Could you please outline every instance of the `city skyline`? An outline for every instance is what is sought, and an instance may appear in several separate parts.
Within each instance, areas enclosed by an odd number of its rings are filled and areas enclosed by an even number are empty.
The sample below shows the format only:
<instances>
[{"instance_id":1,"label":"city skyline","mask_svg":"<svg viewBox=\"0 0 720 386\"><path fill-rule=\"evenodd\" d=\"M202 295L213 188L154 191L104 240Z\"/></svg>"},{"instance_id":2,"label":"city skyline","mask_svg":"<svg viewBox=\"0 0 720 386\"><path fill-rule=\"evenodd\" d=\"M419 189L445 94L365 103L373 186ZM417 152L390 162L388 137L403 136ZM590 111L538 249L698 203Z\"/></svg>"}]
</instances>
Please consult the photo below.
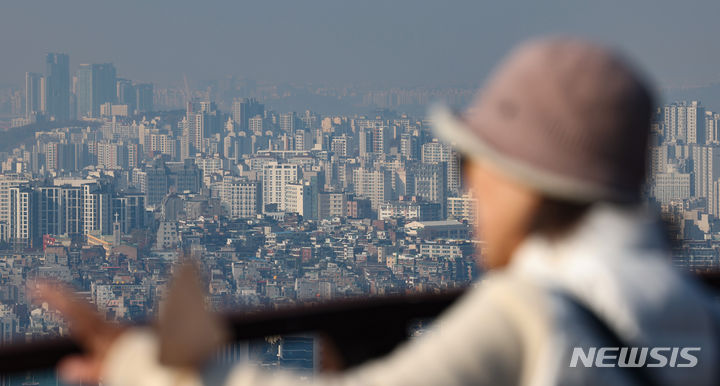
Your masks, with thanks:
<instances>
[{"instance_id":1,"label":"city skyline","mask_svg":"<svg viewBox=\"0 0 720 386\"><path fill-rule=\"evenodd\" d=\"M375 109L391 109L419 116L423 115L430 104L443 101L457 109L462 109L474 98L477 88L465 86L449 87L426 87L360 86L326 87L310 83L301 84L268 82L233 76L192 85L184 74L182 85L175 87L159 87L156 81L142 82L128 78L113 62L82 62L73 66L72 54L49 52L44 55L46 63L42 72L26 71L21 87L0 88L0 128L5 129L24 124L13 119L21 115L27 119L42 110L42 120L56 120L55 106L58 100L66 100L65 94L69 92L69 104L59 109L69 109L69 115L59 115L61 121L78 118L96 118L102 115L110 115L110 111L102 112L114 105L127 105L128 114L157 110L162 111L184 109L187 103L194 99L216 102L223 110L229 110L234 99L252 97L281 110L302 111L307 108L319 113L374 114ZM702 99L708 107L716 110L720 108L720 83L711 83L701 87L656 90L656 107L682 100ZM68 74L66 79L62 79L60 89L69 88L68 92L63 91L63 98L49 98L51 92L58 87L56 83L45 83L49 79L60 79L49 75L60 66ZM63 63L49 63L61 57Z\"/></svg>"},{"instance_id":2,"label":"city skyline","mask_svg":"<svg viewBox=\"0 0 720 386\"><path fill-rule=\"evenodd\" d=\"M283 109L265 99L237 98L221 109L210 94L192 93L183 110L158 111L140 100L162 100L167 89L153 90L152 85L118 77L114 63L91 64L77 69L72 93L66 55L49 53L45 74L27 72L25 99L16 91L15 101L24 101L30 108L17 108L12 128L0 156L0 346L64 337L68 332L56 311L30 303L25 295L28 281L47 279L68 283L86 296L104 318L123 324L155 319L168 299L170 276L190 255L198 264L208 307L212 311L271 309L361 298L449 292L475 285L485 273L477 262L486 258L487 242L478 232L480 196L467 189L457 150L436 138L425 115L404 114L405 109L378 109L368 115ZM670 224L667 235L678 241L668 253L669 263L686 272L716 270L720 259L720 114L695 99L663 106L653 118L651 157L644 199ZM267 369L318 371L317 343L314 337L281 335L280 340L230 344L219 349L218 362L232 365L240 357ZM397 101L401 94L363 94L371 103ZM27 379L45 381L41 373L30 373Z\"/></svg>"}]
</instances>

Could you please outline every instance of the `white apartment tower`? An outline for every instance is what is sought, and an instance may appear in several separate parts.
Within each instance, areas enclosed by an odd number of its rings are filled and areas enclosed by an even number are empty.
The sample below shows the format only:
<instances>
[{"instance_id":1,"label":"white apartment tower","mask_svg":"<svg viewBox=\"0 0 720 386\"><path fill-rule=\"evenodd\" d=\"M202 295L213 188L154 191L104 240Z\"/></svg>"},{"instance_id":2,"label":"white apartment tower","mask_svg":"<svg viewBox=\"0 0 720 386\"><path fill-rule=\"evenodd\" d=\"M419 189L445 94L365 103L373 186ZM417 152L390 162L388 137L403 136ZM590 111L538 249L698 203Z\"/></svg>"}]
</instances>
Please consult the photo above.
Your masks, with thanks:
<instances>
[{"instance_id":1,"label":"white apartment tower","mask_svg":"<svg viewBox=\"0 0 720 386\"><path fill-rule=\"evenodd\" d=\"M32 199L32 192L29 188L16 186L9 188L9 200L11 216L9 231L10 238L17 242L27 244L30 242L32 235L31 229L32 213L31 209Z\"/></svg>"},{"instance_id":2,"label":"white apartment tower","mask_svg":"<svg viewBox=\"0 0 720 386\"><path fill-rule=\"evenodd\" d=\"M250 132L255 134L258 135L262 135L263 133L263 119L260 115L256 115L248 120L249 130Z\"/></svg>"},{"instance_id":3,"label":"white apartment tower","mask_svg":"<svg viewBox=\"0 0 720 386\"><path fill-rule=\"evenodd\" d=\"M285 196L284 211L290 213L296 213L304 217L308 216L311 217L312 203L312 190L309 182L298 182L296 183L290 183L286 185Z\"/></svg>"},{"instance_id":4,"label":"white apartment tower","mask_svg":"<svg viewBox=\"0 0 720 386\"><path fill-rule=\"evenodd\" d=\"M10 199L10 188L17 187L28 182L28 180L19 176L7 175L2 175L0 178L0 222L9 225L11 220L13 217L11 210Z\"/></svg>"},{"instance_id":5,"label":"white apartment tower","mask_svg":"<svg viewBox=\"0 0 720 386\"><path fill-rule=\"evenodd\" d=\"M295 164L273 162L263 165L262 174L262 203L263 207L269 204L277 204L279 210L284 211L285 197L287 184L298 181L300 172L299 166Z\"/></svg>"},{"instance_id":6,"label":"white apartment tower","mask_svg":"<svg viewBox=\"0 0 720 386\"><path fill-rule=\"evenodd\" d=\"M698 101L685 102L684 101L664 106L663 113L663 123L667 140L681 142L689 144L706 144L705 123L705 111Z\"/></svg>"},{"instance_id":7,"label":"white apartment tower","mask_svg":"<svg viewBox=\"0 0 720 386\"><path fill-rule=\"evenodd\" d=\"M220 185L220 202L228 217L235 219L253 217L261 212L261 195L260 182L256 181L248 181L247 179L225 176Z\"/></svg>"},{"instance_id":8,"label":"white apartment tower","mask_svg":"<svg viewBox=\"0 0 720 386\"><path fill-rule=\"evenodd\" d=\"M355 193L359 196L370 199L372 209L377 210L383 202L395 199L392 187L392 173L388 170L368 170L364 168L353 169L353 182Z\"/></svg>"},{"instance_id":9,"label":"white apartment tower","mask_svg":"<svg viewBox=\"0 0 720 386\"><path fill-rule=\"evenodd\" d=\"M691 177L690 173L681 173L676 170L668 170L667 172L655 174L655 182L652 189L652 194L661 205L667 205L674 200L683 200L691 198Z\"/></svg>"},{"instance_id":10,"label":"white apartment tower","mask_svg":"<svg viewBox=\"0 0 720 386\"><path fill-rule=\"evenodd\" d=\"M720 177L720 150L707 146L694 146L692 149L692 155L694 180L694 196L706 198L708 213L713 213L717 210L714 195L714 184Z\"/></svg>"},{"instance_id":11,"label":"white apartment tower","mask_svg":"<svg viewBox=\"0 0 720 386\"><path fill-rule=\"evenodd\" d=\"M451 146L433 139L433 141L423 144L421 151L421 161L424 163L434 164L442 162L447 162L447 188L448 192L459 193L461 186L461 174L459 156L455 150Z\"/></svg>"},{"instance_id":12,"label":"white apartment tower","mask_svg":"<svg viewBox=\"0 0 720 386\"><path fill-rule=\"evenodd\" d=\"M447 197L447 212L448 218L460 220L465 220L470 224L474 224L478 214L477 200L473 196L471 192L467 192L459 197Z\"/></svg>"}]
</instances>

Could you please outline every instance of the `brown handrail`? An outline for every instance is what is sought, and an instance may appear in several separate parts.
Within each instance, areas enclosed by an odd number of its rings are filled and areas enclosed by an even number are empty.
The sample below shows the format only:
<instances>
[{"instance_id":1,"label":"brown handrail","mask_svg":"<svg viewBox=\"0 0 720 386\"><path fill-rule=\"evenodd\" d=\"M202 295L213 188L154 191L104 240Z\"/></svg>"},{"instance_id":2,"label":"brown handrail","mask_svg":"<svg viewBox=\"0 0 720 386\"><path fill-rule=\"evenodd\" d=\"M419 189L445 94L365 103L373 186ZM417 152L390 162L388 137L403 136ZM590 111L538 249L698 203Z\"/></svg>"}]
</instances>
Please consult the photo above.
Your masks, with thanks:
<instances>
[{"instance_id":1,"label":"brown handrail","mask_svg":"<svg viewBox=\"0 0 720 386\"><path fill-rule=\"evenodd\" d=\"M409 324L414 320L437 317L463 294L463 289L439 294L419 294L413 295L349 299L310 306L289 307L281 310L249 313L229 313L224 316L234 341L261 339L267 336L308 332L317 332L329 337L334 343L346 366L352 366L388 353L407 337ZM65 337L20 344L14 344L0 348L0 374L8 374L54 367L62 357L83 351L70 339ZM720 272L702 272L696 274L700 281L712 289L720 291Z\"/></svg>"},{"instance_id":2,"label":"brown handrail","mask_svg":"<svg viewBox=\"0 0 720 386\"><path fill-rule=\"evenodd\" d=\"M261 339L267 336L311 332L318 332L330 338L336 345L345 365L351 366L389 352L407 337L409 323L414 320L432 318L437 316L463 294L463 289L439 294L420 294L416 295L350 299L309 306L289 307L281 310L244 313L229 313L224 316L233 341ZM31 343L13 344L0 348L0 374L14 373L51 368L64 356L82 352L81 348L68 337L41 340Z\"/></svg>"}]
</instances>

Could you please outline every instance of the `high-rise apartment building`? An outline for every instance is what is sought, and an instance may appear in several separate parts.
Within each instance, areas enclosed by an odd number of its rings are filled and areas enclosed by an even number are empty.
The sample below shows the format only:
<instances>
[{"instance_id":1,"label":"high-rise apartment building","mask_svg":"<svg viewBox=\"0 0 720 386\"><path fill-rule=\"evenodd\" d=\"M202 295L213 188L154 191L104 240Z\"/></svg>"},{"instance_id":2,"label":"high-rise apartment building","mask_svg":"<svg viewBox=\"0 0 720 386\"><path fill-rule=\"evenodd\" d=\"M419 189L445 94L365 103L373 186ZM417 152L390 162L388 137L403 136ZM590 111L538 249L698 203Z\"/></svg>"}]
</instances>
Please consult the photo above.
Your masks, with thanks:
<instances>
[{"instance_id":1,"label":"high-rise apartment building","mask_svg":"<svg viewBox=\"0 0 720 386\"><path fill-rule=\"evenodd\" d=\"M260 188L261 184L259 181L249 181L248 179L225 176L220 184L220 193L219 191L220 202L227 216L234 219L241 218L249 218L261 213L262 204L261 200L262 192Z\"/></svg>"},{"instance_id":2,"label":"high-rise apartment building","mask_svg":"<svg viewBox=\"0 0 720 386\"><path fill-rule=\"evenodd\" d=\"M707 144L720 145L720 114L711 112L706 110L704 120L705 118L705 130L706 142Z\"/></svg>"},{"instance_id":3,"label":"high-rise apartment building","mask_svg":"<svg viewBox=\"0 0 720 386\"><path fill-rule=\"evenodd\" d=\"M290 213L296 213L304 217L313 217L311 212L313 207L312 198L313 200L312 190L310 182L300 181L299 182L286 184L285 191L284 206L284 211Z\"/></svg>"},{"instance_id":4,"label":"high-rise apartment building","mask_svg":"<svg viewBox=\"0 0 720 386\"><path fill-rule=\"evenodd\" d=\"M263 134L263 118L259 115L257 115L249 119L248 128L249 132L261 135Z\"/></svg>"},{"instance_id":5,"label":"high-rise apartment building","mask_svg":"<svg viewBox=\"0 0 720 386\"><path fill-rule=\"evenodd\" d=\"M313 144L311 135L309 131L304 129L302 130L296 130L294 137L294 150L308 150L312 149Z\"/></svg>"},{"instance_id":6,"label":"high-rise apartment building","mask_svg":"<svg viewBox=\"0 0 720 386\"><path fill-rule=\"evenodd\" d=\"M377 210L383 202L395 199L394 192L392 188L392 172L388 170L369 170L365 168L353 169L353 184L355 192L358 196L370 199L372 209Z\"/></svg>"},{"instance_id":7,"label":"high-rise apartment building","mask_svg":"<svg viewBox=\"0 0 720 386\"><path fill-rule=\"evenodd\" d=\"M239 126L240 130L249 130L249 120L254 117L257 116L263 117L265 112L265 106L253 98L244 98L242 99L237 99L233 101L232 110L232 117L234 122Z\"/></svg>"},{"instance_id":8,"label":"high-rise apartment building","mask_svg":"<svg viewBox=\"0 0 720 386\"><path fill-rule=\"evenodd\" d=\"M668 155L671 149L669 145L661 145L659 146L652 146L649 150L649 176L651 177L659 173L663 173L667 171L667 167L669 158Z\"/></svg>"},{"instance_id":9,"label":"high-rise apartment building","mask_svg":"<svg viewBox=\"0 0 720 386\"><path fill-rule=\"evenodd\" d=\"M116 143L101 142L97 144L97 167L104 169L122 169L128 167L128 153L126 147Z\"/></svg>"},{"instance_id":10,"label":"high-rise apartment building","mask_svg":"<svg viewBox=\"0 0 720 386\"><path fill-rule=\"evenodd\" d=\"M720 151L714 147L706 146L692 146L692 157L694 184L693 195L697 197L701 197L706 199L708 213L713 213L717 208L715 203L713 187L715 182L720 178Z\"/></svg>"},{"instance_id":11,"label":"high-rise apartment building","mask_svg":"<svg viewBox=\"0 0 720 386\"><path fill-rule=\"evenodd\" d=\"M35 188L35 194L34 199L37 200L37 213L35 217L39 230L38 232L40 236L45 235L59 235L63 234L63 221L64 215L63 211L62 188L55 186L43 186Z\"/></svg>"},{"instance_id":12,"label":"high-rise apartment building","mask_svg":"<svg viewBox=\"0 0 720 386\"><path fill-rule=\"evenodd\" d=\"M20 186L27 183L29 180L21 176L8 174L0 176L0 223L9 225L13 217L13 214L11 209L10 194L10 189Z\"/></svg>"},{"instance_id":13,"label":"high-rise apartment building","mask_svg":"<svg viewBox=\"0 0 720 386\"><path fill-rule=\"evenodd\" d=\"M166 162L165 165L168 172L168 186L172 188L177 192L190 193L198 193L202 186L202 172L196 164L194 159L186 159L181 162Z\"/></svg>"},{"instance_id":14,"label":"high-rise apartment building","mask_svg":"<svg viewBox=\"0 0 720 386\"><path fill-rule=\"evenodd\" d=\"M419 138L411 133L403 133L400 137L400 153L408 160L418 160L420 157L420 153Z\"/></svg>"},{"instance_id":15,"label":"high-rise apartment building","mask_svg":"<svg viewBox=\"0 0 720 386\"><path fill-rule=\"evenodd\" d=\"M263 192L262 203L264 207L270 204L276 204L281 211L285 209L285 199L287 184L298 181L300 177L300 169L298 165L294 164L284 163L270 162L262 166L262 190Z\"/></svg>"},{"instance_id":16,"label":"high-rise apartment building","mask_svg":"<svg viewBox=\"0 0 720 386\"><path fill-rule=\"evenodd\" d=\"M133 171L133 179L136 186L145 196L145 205L153 207L159 204L168 192L169 184L168 172L165 164L155 159L150 165L146 165L142 170L137 169Z\"/></svg>"},{"instance_id":17,"label":"high-rise apartment building","mask_svg":"<svg viewBox=\"0 0 720 386\"><path fill-rule=\"evenodd\" d=\"M651 194L661 205L667 205L674 200L685 200L691 197L691 173L681 173L676 170L672 170L664 173L659 173L655 175L654 183Z\"/></svg>"},{"instance_id":18,"label":"high-rise apartment building","mask_svg":"<svg viewBox=\"0 0 720 386\"><path fill-rule=\"evenodd\" d=\"M144 195L140 194L123 194L113 198L112 197L111 210L112 211L110 220L114 223L116 220L120 225L120 231L124 234L128 234L135 229L143 229L145 226L145 214Z\"/></svg>"},{"instance_id":19,"label":"high-rise apartment building","mask_svg":"<svg viewBox=\"0 0 720 386\"><path fill-rule=\"evenodd\" d=\"M318 219L330 219L336 217L342 217L346 216L347 209L346 207L347 195L343 192L322 192L318 194Z\"/></svg>"},{"instance_id":20,"label":"high-rise apartment building","mask_svg":"<svg viewBox=\"0 0 720 386\"><path fill-rule=\"evenodd\" d=\"M349 152L348 153L349 147L349 139L347 135L344 134L338 137L335 137L332 139L330 149L332 153L339 157L347 157Z\"/></svg>"},{"instance_id":21,"label":"high-rise apartment building","mask_svg":"<svg viewBox=\"0 0 720 386\"><path fill-rule=\"evenodd\" d=\"M447 217L454 219L467 221L470 224L474 224L478 215L478 211L477 200L473 197L471 192L465 192L462 196L456 197L447 197Z\"/></svg>"},{"instance_id":22,"label":"high-rise apartment building","mask_svg":"<svg viewBox=\"0 0 720 386\"><path fill-rule=\"evenodd\" d=\"M81 185L82 191L82 228L83 234L87 234L98 233L106 235L112 233L112 223L114 220L111 215L112 196L106 186L96 183L88 183Z\"/></svg>"},{"instance_id":23,"label":"high-rise apartment building","mask_svg":"<svg viewBox=\"0 0 720 386\"><path fill-rule=\"evenodd\" d=\"M698 101L682 102L663 106L663 121L665 136L668 141L673 141L690 144L699 144L703 145L706 143L705 122L705 110Z\"/></svg>"},{"instance_id":24,"label":"high-rise apartment building","mask_svg":"<svg viewBox=\"0 0 720 386\"><path fill-rule=\"evenodd\" d=\"M366 157L373 152L373 132L367 129L359 129L358 134L357 132L358 138L358 152L361 157Z\"/></svg>"},{"instance_id":25,"label":"high-rise apartment building","mask_svg":"<svg viewBox=\"0 0 720 386\"><path fill-rule=\"evenodd\" d=\"M295 129L295 123L296 117L295 113L282 113L279 117L279 126L282 131L289 134L293 133Z\"/></svg>"},{"instance_id":26,"label":"high-rise apartment building","mask_svg":"<svg viewBox=\"0 0 720 386\"><path fill-rule=\"evenodd\" d=\"M699 144L704 145L706 144L705 121L705 111L698 101L692 101L687 107L687 144Z\"/></svg>"},{"instance_id":27,"label":"high-rise apartment building","mask_svg":"<svg viewBox=\"0 0 720 386\"><path fill-rule=\"evenodd\" d=\"M213 102L205 101L194 101L187 103L186 118L183 124L183 135L187 137L189 148L189 153L188 157L194 158L196 153L200 153L205 152L204 139L222 131L222 127L221 116Z\"/></svg>"},{"instance_id":28,"label":"high-rise apartment building","mask_svg":"<svg viewBox=\"0 0 720 386\"><path fill-rule=\"evenodd\" d=\"M389 147L391 135L390 129L391 128L383 124L372 127L372 148L374 153L379 154L383 154L389 152Z\"/></svg>"},{"instance_id":29,"label":"high-rise apartment building","mask_svg":"<svg viewBox=\"0 0 720 386\"><path fill-rule=\"evenodd\" d=\"M412 171L413 193L414 195L427 201L441 203L441 215L444 219L446 215L446 195L447 178L446 171L447 167L445 162L431 164L421 163L415 166Z\"/></svg>"},{"instance_id":30,"label":"high-rise apartment building","mask_svg":"<svg viewBox=\"0 0 720 386\"><path fill-rule=\"evenodd\" d=\"M60 234L85 234L93 228L86 229L83 224L86 220L91 227L92 212L95 208L91 200L86 200L84 196L84 191L82 186L63 186L60 191L61 195L61 203L63 215L61 219L61 227Z\"/></svg>"},{"instance_id":31,"label":"high-rise apartment building","mask_svg":"<svg viewBox=\"0 0 720 386\"><path fill-rule=\"evenodd\" d=\"M14 243L22 245L32 245L33 237L33 231L32 227L37 225L33 218L35 214L34 201L32 198L33 194L32 190L28 187L24 186L9 187L9 207L11 215L9 226L9 237Z\"/></svg>"},{"instance_id":32,"label":"high-rise apartment building","mask_svg":"<svg viewBox=\"0 0 720 386\"><path fill-rule=\"evenodd\" d=\"M460 159L458 154L450 145L440 142L436 138L433 141L423 144L421 148L421 159L423 163L435 164L442 162L446 164L447 186L447 191L454 193L459 193L461 188L461 180Z\"/></svg>"}]
</instances>

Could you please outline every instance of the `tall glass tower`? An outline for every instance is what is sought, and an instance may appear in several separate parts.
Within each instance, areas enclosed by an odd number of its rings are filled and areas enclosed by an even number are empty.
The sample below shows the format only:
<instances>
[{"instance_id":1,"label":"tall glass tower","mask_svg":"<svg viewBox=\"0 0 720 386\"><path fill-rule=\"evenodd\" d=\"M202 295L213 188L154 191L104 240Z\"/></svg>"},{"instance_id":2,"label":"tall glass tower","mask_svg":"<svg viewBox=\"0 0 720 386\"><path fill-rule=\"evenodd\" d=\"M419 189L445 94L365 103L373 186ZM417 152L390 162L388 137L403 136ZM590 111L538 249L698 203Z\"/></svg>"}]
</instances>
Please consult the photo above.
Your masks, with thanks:
<instances>
[{"instance_id":1,"label":"tall glass tower","mask_svg":"<svg viewBox=\"0 0 720 386\"><path fill-rule=\"evenodd\" d=\"M44 106L43 105L44 96L40 94L43 90L43 84L44 79L40 73L27 72L25 80L25 117L30 118L37 114L41 114Z\"/></svg>"},{"instance_id":2,"label":"tall glass tower","mask_svg":"<svg viewBox=\"0 0 720 386\"><path fill-rule=\"evenodd\" d=\"M77 95L77 109L78 117L100 117L100 107L106 103L114 103L117 98L117 83L115 66L109 62L104 64L81 64L78 69L77 74L76 97Z\"/></svg>"},{"instance_id":3,"label":"tall glass tower","mask_svg":"<svg viewBox=\"0 0 720 386\"><path fill-rule=\"evenodd\" d=\"M70 116L70 86L69 63L69 56L65 54L55 53L49 53L46 58L46 83L45 87L46 101L46 110L48 117L59 121L68 120Z\"/></svg>"},{"instance_id":4,"label":"tall glass tower","mask_svg":"<svg viewBox=\"0 0 720 386\"><path fill-rule=\"evenodd\" d=\"M77 103L77 118L86 117L93 117L92 89L93 87L93 76L92 65L88 64L80 64L76 74L77 78L76 89L75 88Z\"/></svg>"}]
</instances>

